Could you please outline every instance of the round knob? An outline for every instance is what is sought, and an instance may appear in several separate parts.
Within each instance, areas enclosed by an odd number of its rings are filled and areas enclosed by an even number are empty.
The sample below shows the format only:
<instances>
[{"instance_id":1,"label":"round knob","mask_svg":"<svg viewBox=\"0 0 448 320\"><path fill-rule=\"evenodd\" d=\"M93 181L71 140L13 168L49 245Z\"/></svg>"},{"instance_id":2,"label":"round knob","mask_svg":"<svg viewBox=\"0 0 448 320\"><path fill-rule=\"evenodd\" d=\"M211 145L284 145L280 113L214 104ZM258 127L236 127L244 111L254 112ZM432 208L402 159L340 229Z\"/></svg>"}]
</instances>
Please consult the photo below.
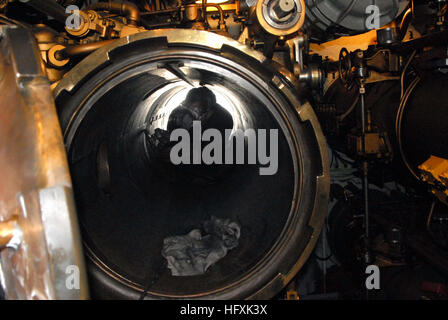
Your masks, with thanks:
<instances>
[{"instance_id":1,"label":"round knob","mask_svg":"<svg viewBox=\"0 0 448 320\"><path fill-rule=\"evenodd\" d=\"M274 4L273 9L278 17L278 18L282 18L286 16L292 12L294 10L295 6L295 1L293 0L280 0L276 3Z\"/></svg>"}]
</instances>

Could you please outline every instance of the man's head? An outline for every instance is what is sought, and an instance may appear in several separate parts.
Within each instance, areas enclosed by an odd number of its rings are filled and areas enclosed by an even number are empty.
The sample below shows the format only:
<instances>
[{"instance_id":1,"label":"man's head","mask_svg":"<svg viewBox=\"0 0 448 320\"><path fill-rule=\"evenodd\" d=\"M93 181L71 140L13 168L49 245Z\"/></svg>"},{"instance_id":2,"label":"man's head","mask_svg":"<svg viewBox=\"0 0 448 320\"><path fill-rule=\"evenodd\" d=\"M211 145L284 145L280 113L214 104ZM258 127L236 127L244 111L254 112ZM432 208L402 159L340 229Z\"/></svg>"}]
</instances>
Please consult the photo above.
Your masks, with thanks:
<instances>
[{"instance_id":1,"label":"man's head","mask_svg":"<svg viewBox=\"0 0 448 320\"><path fill-rule=\"evenodd\" d=\"M209 89L207 87L203 86L204 87L194 88L189 91L185 100L182 104L185 107L191 110L196 114L201 115L209 111L216 105L216 97L214 93Z\"/></svg>"}]
</instances>

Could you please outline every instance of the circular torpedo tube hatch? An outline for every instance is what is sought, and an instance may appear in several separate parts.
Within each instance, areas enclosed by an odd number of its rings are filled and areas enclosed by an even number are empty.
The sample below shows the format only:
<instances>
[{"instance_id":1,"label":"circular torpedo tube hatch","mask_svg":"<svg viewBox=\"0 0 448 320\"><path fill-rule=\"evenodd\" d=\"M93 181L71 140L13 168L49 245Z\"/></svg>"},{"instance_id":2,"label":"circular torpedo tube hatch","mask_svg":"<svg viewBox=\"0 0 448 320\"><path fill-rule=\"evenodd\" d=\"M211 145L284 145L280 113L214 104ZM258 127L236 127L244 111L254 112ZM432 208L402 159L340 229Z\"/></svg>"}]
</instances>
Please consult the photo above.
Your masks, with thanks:
<instances>
[{"instance_id":1,"label":"circular torpedo tube hatch","mask_svg":"<svg viewBox=\"0 0 448 320\"><path fill-rule=\"evenodd\" d=\"M309 256L317 240L326 214L329 189L329 172L325 141L316 117L310 105L300 101L287 71L279 69L258 52L228 38L207 32L194 30L170 29L142 33L118 40L98 50L79 63L55 88L56 103L64 135L75 194L78 215L87 258L90 291L93 298L144 299L191 298L216 299L270 298L281 290L301 268Z\"/></svg>"}]
</instances>

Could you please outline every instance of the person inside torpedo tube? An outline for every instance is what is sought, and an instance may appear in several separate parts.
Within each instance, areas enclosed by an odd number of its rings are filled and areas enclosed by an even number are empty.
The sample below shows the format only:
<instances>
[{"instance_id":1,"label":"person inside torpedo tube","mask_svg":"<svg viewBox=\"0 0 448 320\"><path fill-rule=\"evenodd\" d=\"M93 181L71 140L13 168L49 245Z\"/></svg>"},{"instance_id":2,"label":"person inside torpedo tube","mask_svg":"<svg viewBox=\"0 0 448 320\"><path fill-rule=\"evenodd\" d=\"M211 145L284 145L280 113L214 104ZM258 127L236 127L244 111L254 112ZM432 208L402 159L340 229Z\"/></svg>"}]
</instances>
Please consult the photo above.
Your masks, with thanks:
<instances>
[{"instance_id":1,"label":"person inside torpedo tube","mask_svg":"<svg viewBox=\"0 0 448 320\"><path fill-rule=\"evenodd\" d=\"M208 129L218 129L223 137L225 137L225 130L233 128L234 123L231 115L227 110L217 103L215 94L208 87L202 86L200 87L191 89L182 103L170 113L166 130L156 128L153 135L147 135L147 143L149 158L154 160L158 159L164 168L158 168L162 170L172 167L170 159L170 153L171 149L177 142L170 142L170 134L177 129L184 129L188 131L190 135L190 146L192 146L193 132L193 121L200 121L201 125L201 134ZM186 181L201 184L206 184L213 183L225 170L224 165L179 165L178 175L182 175ZM202 147L209 142L202 142Z\"/></svg>"}]
</instances>

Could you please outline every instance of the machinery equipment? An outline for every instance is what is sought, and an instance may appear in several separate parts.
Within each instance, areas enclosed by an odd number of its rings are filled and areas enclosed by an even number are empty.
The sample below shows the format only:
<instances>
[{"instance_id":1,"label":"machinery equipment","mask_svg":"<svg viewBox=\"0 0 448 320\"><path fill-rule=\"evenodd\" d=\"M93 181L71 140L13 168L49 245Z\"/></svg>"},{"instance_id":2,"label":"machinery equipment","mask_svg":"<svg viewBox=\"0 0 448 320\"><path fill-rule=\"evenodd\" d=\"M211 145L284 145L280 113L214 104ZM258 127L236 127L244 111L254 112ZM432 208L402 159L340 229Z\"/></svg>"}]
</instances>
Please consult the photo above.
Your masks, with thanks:
<instances>
[{"instance_id":1,"label":"machinery equipment","mask_svg":"<svg viewBox=\"0 0 448 320\"><path fill-rule=\"evenodd\" d=\"M0 98L0 180L8 182L0 187L1 279L6 298L55 298L182 299L267 299L278 295L289 284L289 293L306 262L314 259L316 243L333 252L340 265L366 265L393 260L407 263L403 250L426 261L419 249L423 243L443 246L431 260L446 259L447 227L442 223L447 216L448 106L445 89L448 56L447 1L229 0L135 0L131 1L59 0L0 0L0 87L8 94ZM190 232L212 216L235 221L242 227L238 246L200 276L173 277L161 252L165 238ZM264 151L278 152L275 174L260 175L264 164L259 152L251 163L251 136L244 136L241 147L248 152L237 161L238 146L225 161L192 160L193 164L172 163L173 133L183 127L189 133L193 122L201 121L203 135L209 130L219 133L277 132L276 141L270 139ZM415 230L420 224L407 218L397 224L393 218L410 198L432 206L425 238ZM380 210L386 184L402 185L400 205ZM67 289L67 273L74 265L82 276L76 289ZM385 234L392 244L385 249L378 245L378 236ZM347 225L360 227L348 232ZM424 217L428 212L415 209Z\"/></svg>"}]
</instances>

